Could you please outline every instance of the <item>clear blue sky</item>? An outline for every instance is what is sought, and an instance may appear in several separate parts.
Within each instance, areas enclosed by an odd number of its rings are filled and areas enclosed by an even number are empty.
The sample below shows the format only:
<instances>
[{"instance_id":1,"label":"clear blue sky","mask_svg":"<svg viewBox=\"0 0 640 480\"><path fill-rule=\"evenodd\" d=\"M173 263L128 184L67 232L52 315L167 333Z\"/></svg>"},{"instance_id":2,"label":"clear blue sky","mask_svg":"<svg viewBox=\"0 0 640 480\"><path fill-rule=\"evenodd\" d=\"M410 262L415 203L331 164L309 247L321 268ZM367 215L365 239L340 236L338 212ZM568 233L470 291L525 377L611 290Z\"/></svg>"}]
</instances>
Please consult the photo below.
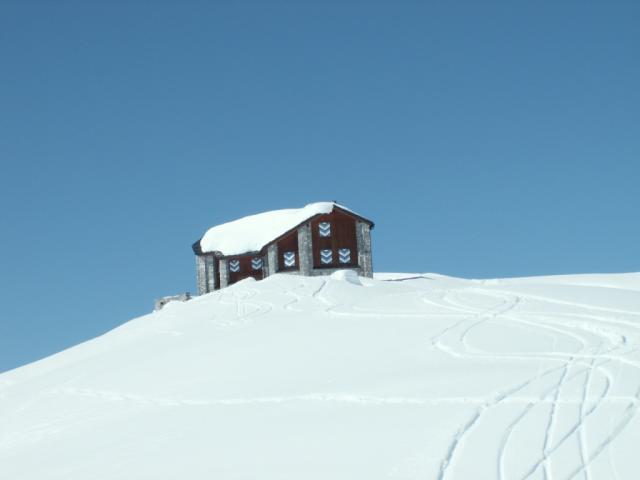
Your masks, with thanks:
<instances>
[{"instance_id":1,"label":"clear blue sky","mask_svg":"<svg viewBox=\"0 0 640 480\"><path fill-rule=\"evenodd\" d=\"M194 289L194 261L190 246L209 226L260 211L334 199L375 220L374 267L379 271L427 271L467 277L490 277L585 272L640 271L640 229L638 221L640 165L640 2L384 2L14 1L0 2L0 372L21 365L92 337L150 310L155 297Z\"/></svg>"}]
</instances>

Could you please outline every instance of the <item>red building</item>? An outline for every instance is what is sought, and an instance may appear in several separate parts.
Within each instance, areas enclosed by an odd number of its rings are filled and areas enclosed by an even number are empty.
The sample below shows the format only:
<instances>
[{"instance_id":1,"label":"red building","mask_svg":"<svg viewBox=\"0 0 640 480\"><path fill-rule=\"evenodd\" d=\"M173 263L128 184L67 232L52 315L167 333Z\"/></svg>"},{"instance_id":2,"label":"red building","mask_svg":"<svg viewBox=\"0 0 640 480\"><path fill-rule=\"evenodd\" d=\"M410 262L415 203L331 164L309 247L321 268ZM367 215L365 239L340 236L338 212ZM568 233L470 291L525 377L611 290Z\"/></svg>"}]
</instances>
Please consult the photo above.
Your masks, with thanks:
<instances>
[{"instance_id":1,"label":"red building","mask_svg":"<svg viewBox=\"0 0 640 480\"><path fill-rule=\"evenodd\" d=\"M198 293L203 294L226 286L248 277L259 280L278 272L305 275L325 275L341 269L352 269L362 276L373 277L370 229L374 226L373 222L334 202L317 202L301 208L272 211L246 217L210 228L192 247L196 256Z\"/></svg>"}]
</instances>

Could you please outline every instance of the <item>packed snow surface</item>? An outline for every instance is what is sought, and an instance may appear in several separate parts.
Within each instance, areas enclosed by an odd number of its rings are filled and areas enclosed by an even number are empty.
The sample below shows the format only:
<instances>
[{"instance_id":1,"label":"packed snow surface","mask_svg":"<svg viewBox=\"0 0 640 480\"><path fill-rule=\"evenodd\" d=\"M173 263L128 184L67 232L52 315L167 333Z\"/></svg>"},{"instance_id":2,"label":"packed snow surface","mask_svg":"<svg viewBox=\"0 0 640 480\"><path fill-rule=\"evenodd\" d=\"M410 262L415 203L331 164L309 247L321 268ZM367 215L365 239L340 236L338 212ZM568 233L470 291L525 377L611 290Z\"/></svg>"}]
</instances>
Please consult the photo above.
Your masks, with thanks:
<instances>
[{"instance_id":1,"label":"packed snow surface","mask_svg":"<svg viewBox=\"0 0 640 480\"><path fill-rule=\"evenodd\" d=\"M36 363L0 375L0 478L15 480L224 480L487 479L520 480L526 479L637 480L640 437L640 274L563 276L498 280L465 280L430 274L383 274L374 280L343 275L308 278L278 274L260 282L249 280L185 303L172 303L159 312L140 317L103 336Z\"/></svg>"},{"instance_id":2,"label":"packed snow surface","mask_svg":"<svg viewBox=\"0 0 640 480\"><path fill-rule=\"evenodd\" d=\"M259 251L270 242L314 216L320 214L327 214L333 211L334 205L346 210L346 208L331 202L317 202L298 209L287 209L271 211L249 216L233 221L212 227L205 234L200 241L200 246L203 252L218 252L227 256Z\"/></svg>"}]
</instances>

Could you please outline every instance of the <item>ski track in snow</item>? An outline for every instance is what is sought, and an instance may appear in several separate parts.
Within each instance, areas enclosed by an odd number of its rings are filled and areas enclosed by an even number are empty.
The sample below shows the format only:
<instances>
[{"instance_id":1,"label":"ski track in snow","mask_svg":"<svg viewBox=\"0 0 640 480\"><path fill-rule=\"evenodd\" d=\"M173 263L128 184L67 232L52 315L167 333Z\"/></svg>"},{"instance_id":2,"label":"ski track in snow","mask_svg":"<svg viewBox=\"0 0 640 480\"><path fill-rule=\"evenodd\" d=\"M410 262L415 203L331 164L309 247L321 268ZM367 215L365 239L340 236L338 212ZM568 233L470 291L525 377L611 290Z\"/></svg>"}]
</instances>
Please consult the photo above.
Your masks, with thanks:
<instances>
[{"instance_id":1,"label":"ski track in snow","mask_svg":"<svg viewBox=\"0 0 640 480\"><path fill-rule=\"evenodd\" d=\"M640 363L624 358L637 352L640 330L639 324L602 315L631 315L638 316L638 312L594 306L587 304L476 286L467 288L443 291L437 300L421 297L425 304L447 309L460 318L431 339L432 346L450 355L461 358L511 361L515 359L562 363L546 369L518 384L497 392L491 397L409 398L387 398L353 394L313 394L282 397L236 398L204 401L200 400L141 399L123 394L121 400L139 400L161 405L238 405L248 403L277 403L302 401L352 403L375 405L401 404L412 405L463 404L476 405L474 411L453 436L440 465L438 480L447 480L469 438L495 435L495 427L482 421L488 410L503 405L521 405L521 410L504 429L496 456L496 472L487 476L505 480L516 478L526 480L541 471L545 480L556 480L554 461L557 452L568 442L576 442L578 455L568 479L581 478L592 480L589 466L602 452L611 448L616 438L636 415L640 404L640 391L633 397L612 397L610 393L614 380L605 365L613 362L640 369ZM475 349L468 340L469 334L488 322L501 322L554 337L555 344L561 336L573 340L580 347L575 351L521 352L497 353ZM537 459L519 472L508 471L507 462L513 436L532 410L548 407L548 419L540 431L542 447ZM309 292L303 283L294 289L285 290L285 294L294 298L279 307L297 312L296 306L304 297L320 303L325 314L368 316L403 315L396 312L368 312L366 308L333 302L326 291L329 283L323 279L318 288ZM594 432L589 433L586 422L604 404L620 406L621 416L604 438L593 438ZM517 309L528 301L583 309L586 313L547 312L540 315ZM578 408L578 419L562 436L557 432L558 408L571 404ZM463 298L464 294L494 300L498 304L485 309ZM271 311L276 305L261 306L250 302L257 310L248 314L238 309L238 317L243 319ZM581 382L579 397L562 393L572 382ZM593 382L596 377L603 379L605 386L600 395L593 396ZM67 394L82 394L110 398L110 394L66 391ZM537 395L517 395L520 391L537 386ZM612 480L618 477L612 459L608 463ZM253 296L235 300L246 304ZM630 350L623 350L630 345L635 346Z\"/></svg>"},{"instance_id":2,"label":"ski track in snow","mask_svg":"<svg viewBox=\"0 0 640 480\"><path fill-rule=\"evenodd\" d=\"M229 288L215 293L217 303L235 313L231 317L214 316L211 322L223 327L246 324L274 311L293 314L305 311L306 302L312 302L317 310L328 316L435 318L450 320L450 324L430 338L425 338L425 346L460 360L472 362L527 362L539 365L537 373L510 385L505 385L484 395L431 397L370 395L356 392L321 392L292 395L207 398L172 396L152 396L130 391L124 392L65 385L43 391L40 395L83 397L125 405L147 405L159 408L203 408L215 406L233 407L251 404L280 404L296 402L318 402L375 406L396 405L432 406L437 405L463 405L470 412L449 439L438 462L437 480L464 478L458 472L465 467L479 478L506 480L526 480L536 478L548 480L596 480L590 466L605 452L608 460L599 464L609 469L608 478L616 480L620 477L612 454L616 440L637 415L640 407L640 374L632 395L615 395L616 380L622 368L640 369L640 324L628 319L640 320L640 312L585 304L503 289L481 282L468 286L437 291L418 289L413 293L388 293L389 298L405 295L424 307L413 312L385 311L357 303L347 304L332 297L332 280L319 279L282 288L278 293L279 302L270 299L257 288ZM473 345L473 334L491 325L518 329L553 340L553 348L539 351L494 351ZM539 451L532 451L528 460L513 462L518 435L527 430L524 426L534 412L539 415L544 412L544 421L538 423ZM465 450L496 438L498 447L488 471L473 470L473 456L465 455ZM35 426L21 436L9 436L0 441L0 447L17 442L30 435L34 438L55 433L64 419ZM514 412L503 425L492 423L491 413L500 408L511 408ZM609 430L589 427L597 415L606 415L610 420ZM569 423L565 411L569 407L575 414L574 422ZM0 387L9 388L14 382L0 379ZM417 277L387 281L400 283L425 277ZM552 307L537 313L535 306ZM562 307L575 308L572 312L562 311Z\"/></svg>"},{"instance_id":3,"label":"ski track in snow","mask_svg":"<svg viewBox=\"0 0 640 480\"><path fill-rule=\"evenodd\" d=\"M483 310L465 303L455 296L461 292L446 292L441 298L441 304L468 316L445 329L431 340L432 345L453 356L472 359L479 358L498 360L525 359L544 361L558 359L563 361L562 374L555 386L552 379L548 379L548 385L541 387L539 398L525 404L520 412L504 431L497 458L497 478L504 480L514 478L529 479L542 467L544 479L553 480L557 478L553 471L553 455L568 441L577 441L579 455L567 479L581 478L592 480L589 465L605 450L611 448L616 438L637 414L640 395L618 399L623 413L610 432L599 432L605 437L598 439L594 432L589 435L586 422L606 401L609 406L617 400L609 396L613 379L603 364L614 362L639 368L639 364L624 357L638 350L623 351L631 336L637 335L638 325L592 314L584 316L590 320L590 325L564 322L563 317L576 318L575 314L559 314L545 320L526 320L512 312L522 301L531 300L590 309L589 305L508 292L484 291L478 287L466 291L477 295L498 296L503 295L501 304L496 307ZM516 322L527 327L562 335L576 340L582 345L577 352L548 352L539 354L519 352L499 354L474 350L466 340L469 333L488 321ZM510 439L526 416L535 408L547 402L551 396L551 405L548 421L543 432L543 447L538 460L528 467L521 476L514 476L516 472L506 472L505 460ZM489 436L496 433L493 425L482 425L482 417L489 408L493 408L524 388L556 371L558 367L547 370L487 404L481 406L453 437L445 457L442 461L438 480L447 479L457 454L469 436ZM578 420L568 432L556 440L557 406L564 403L562 390L571 380L583 378ZM600 396L593 398L591 394L592 380L596 374L604 377L606 387ZM638 313L624 310L595 307L596 312L632 314ZM589 343L582 334L601 334L597 344ZM609 462L611 479L618 478L613 463ZM602 329L593 330L593 321L602 323ZM576 365L584 367L572 375L568 374ZM611 344L611 338L619 338L618 344ZM546 311L543 317L550 317Z\"/></svg>"},{"instance_id":4,"label":"ski track in snow","mask_svg":"<svg viewBox=\"0 0 640 480\"><path fill-rule=\"evenodd\" d=\"M637 414L640 402L640 393L632 397L614 398L609 395L613 379L604 365L610 361L640 368L640 364L625 357L638 351L637 347L629 351L622 350L630 343L638 345L639 324L602 316L597 313L620 314L638 316L638 312L594 306L584 303L563 301L541 296L472 287L462 290L443 291L439 301L423 298L426 303L450 309L463 317L431 339L431 345L452 356L471 359L512 360L561 361L563 365L550 368L497 395L491 400L476 398L466 402L480 405L453 437L440 466L438 480L447 479L458 454L468 437L495 434L495 426L482 424L482 419L487 410L502 404L523 403L522 410L504 431L496 459L497 478L504 480L515 478L528 479L541 469L546 480L555 480L553 461L555 455L566 442L576 441L579 454L574 460L575 467L567 479L572 479L583 473L584 480L591 480L589 465L605 450L611 448L616 438ZM480 328L488 321L512 324L516 323L530 330L571 338L581 345L577 352L560 352L556 351L535 353L524 352L498 353L479 351L471 346L467 339L471 331ZM542 430L543 446L538 459L517 477L507 470L505 461L512 436L531 410L550 403L548 421ZM619 405L623 410L621 418L601 441L591 440L585 423L605 402L609 405ZM534 301L589 310L589 314L553 313L516 315L512 312L525 301ZM579 408L578 419L568 431L557 440L556 426L558 405L576 404ZM458 298L462 292L497 299L500 303L496 306L484 309ZM582 379L580 399L564 400L563 388L573 380ZM594 374L603 378L606 386L602 394L593 398L591 393ZM538 396L531 398L514 396L520 391L542 381ZM338 303L325 308L326 313L340 314ZM613 462L609 462L612 479L617 477ZM552 376L561 370L560 379L555 383ZM359 309L357 314L363 316L368 314ZM593 328L593 322L601 324L600 328ZM588 337L597 336L596 344ZM322 302L326 304L330 301L323 296ZM571 375L571 369L581 368ZM319 289L325 289L326 281Z\"/></svg>"}]
</instances>

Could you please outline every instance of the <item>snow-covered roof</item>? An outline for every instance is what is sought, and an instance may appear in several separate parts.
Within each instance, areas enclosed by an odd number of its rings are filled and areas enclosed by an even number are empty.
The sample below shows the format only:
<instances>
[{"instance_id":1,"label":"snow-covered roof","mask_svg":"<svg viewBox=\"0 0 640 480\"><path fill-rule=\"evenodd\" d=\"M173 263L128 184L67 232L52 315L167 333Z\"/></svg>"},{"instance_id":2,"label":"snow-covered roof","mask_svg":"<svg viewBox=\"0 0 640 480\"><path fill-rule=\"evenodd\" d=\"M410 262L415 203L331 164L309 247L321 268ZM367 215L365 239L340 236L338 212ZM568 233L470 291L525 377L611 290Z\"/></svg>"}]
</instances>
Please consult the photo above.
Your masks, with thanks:
<instances>
[{"instance_id":1,"label":"snow-covered roof","mask_svg":"<svg viewBox=\"0 0 640 480\"><path fill-rule=\"evenodd\" d=\"M210 228L199 241L200 250L204 253L217 252L225 256L230 256L259 251L269 243L316 215L332 213L334 206L360 217L349 209L333 202L316 202L297 209L285 209L266 212L245 217Z\"/></svg>"}]
</instances>

